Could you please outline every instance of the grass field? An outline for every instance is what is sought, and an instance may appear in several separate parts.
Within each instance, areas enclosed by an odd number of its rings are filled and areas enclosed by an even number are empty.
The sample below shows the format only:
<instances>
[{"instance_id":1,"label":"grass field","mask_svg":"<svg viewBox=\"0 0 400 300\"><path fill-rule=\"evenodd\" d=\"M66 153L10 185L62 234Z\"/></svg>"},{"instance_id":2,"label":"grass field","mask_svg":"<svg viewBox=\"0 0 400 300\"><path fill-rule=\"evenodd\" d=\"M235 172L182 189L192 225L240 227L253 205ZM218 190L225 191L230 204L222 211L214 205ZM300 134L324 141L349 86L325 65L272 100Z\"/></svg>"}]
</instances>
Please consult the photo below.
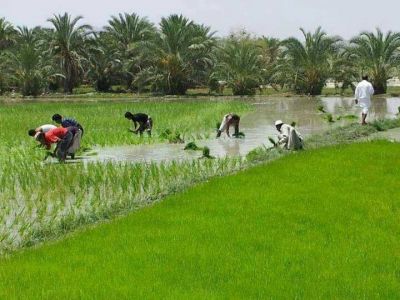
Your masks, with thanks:
<instances>
[{"instance_id":1,"label":"grass field","mask_svg":"<svg viewBox=\"0 0 400 300\"><path fill-rule=\"evenodd\" d=\"M400 297L399 221L400 213L400 191L397 186L400 163L399 144L379 141L320 149L291 155L266 165L262 165L229 177L215 179L171 197L152 207L148 207L119 220L79 233L59 242L14 254L9 258L0 260L0 299L60 299L189 298L271 298L368 299L375 298L396 299Z\"/></svg>"},{"instance_id":2,"label":"grass field","mask_svg":"<svg viewBox=\"0 0 400 300\"><path fill-rule=\"evenodd\" d=\"M241 114L251 109L250 105L240 101L201 101L189 100L184 102L162 101L144 101L103 102L90 101L78 102L57 102L53 103L39 102L26 102L14 104L2 104L0 111L0 139L3 145L10 147L35 143L27 134L27 130L41 125L51 123L52 114L59 113L68 117L74 117L83 125L87 133L83 140L85 145L117 145L146 143L167 140L162 134L168 129L173 133L180 134L185 138L192 139L208 137L215 132L216 123L221 121L223 115L231 111ZM154 122L154 137L150 139L140 137L128 132L128 128L132 128L132 122L124 118L125 111L149 113L152 117Z\"/></svg>"},{"instance_id":3,"label":"grass field","mask_svg":"<svg viewBox=\"0 0 400 300\"><path fill-rule=\"evenodd\" d=\"M168 137L162 136L166 130L170 130L172 135L179 134L186 139L204 138L214 133L216 124L226 112L234 111L240 114L250 110L250 105L242 102L234 101L197 101L189 100L184 102L165 101L125 102L102 102L90 101L49 103L45 102L2 104L0 111L0 182L0 254L56 237L83 225L111 218L118 214L125 213L156 200L167 194L177 191L213 176L227 174L241 167L241 159L201 160L157 165L153 164L133 164L99 163L64 165L43 163L44 151L35 147L36 143L27 133L28 129L51 122L51 117L55 112L76 118L85 128L83 147L98 145L117 145L159 142L168 142ZM128 128L132 127L132 123L123 117L126 110L134 112L147 112L153 117L155 125L152 138L138 136L128 132Z\"/></svg>"},{"instance_id":4,"label":"grass field","mask_svg":"<svg viewBox=\"0 0 400 300\"><path fill-rule=\"evenodd\" d=\"M98 92L91 86L83 85L74 89L74 93L70 95L67 95L61 92L57 93L52 93L37 97L40 99L45 99L49 98L62 99L78 99L82 98L93 99L93 98L100 99L128 99L132 97L132 95L136 98L152 98L156 97L150 93L133 94L128 92L114 92L104 93ZM233 93L231 88L225 88L222 94L214 93L209 93L208 87L197 87L199 88L189 89L186 95L180 96L156 96L159 99L168 99L175 98L184 99L200 97L232 97ZM307 97L307 95L296 95L288 89L280 89L276 90L272 88L265 88L256 91L256 96L275 96L282 97L280 96L289 97L294 96L299 97L303 96ZM347 96L351 97L354 96L354 91L350 88L348 88L343 91L339 88L324 87L321 93L321 96ZM386 94L381 96L389 96L398 97L400 94L400 87L394 86L388 86ZM22 99L22 96L18 94L13 98L8 94L0 96L0 101L5 100L9 101L14 99ZM116 87L114 90L120 89L122 87Z\"/></svg>"}]
</instances>

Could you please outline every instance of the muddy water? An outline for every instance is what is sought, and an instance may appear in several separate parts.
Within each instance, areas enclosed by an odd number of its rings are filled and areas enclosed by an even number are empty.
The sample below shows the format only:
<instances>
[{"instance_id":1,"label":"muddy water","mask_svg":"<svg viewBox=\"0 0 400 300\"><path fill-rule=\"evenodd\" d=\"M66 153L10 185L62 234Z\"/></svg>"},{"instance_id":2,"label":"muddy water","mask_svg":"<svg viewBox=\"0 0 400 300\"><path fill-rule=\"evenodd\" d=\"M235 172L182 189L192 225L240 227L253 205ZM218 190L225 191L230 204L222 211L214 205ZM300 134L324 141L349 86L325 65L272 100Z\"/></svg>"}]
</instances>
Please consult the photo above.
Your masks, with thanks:
<instances>
[{"instance_id":1,"label":"muddy water","mask_svg":"<svg viewBox=\"0 0 400 300\"><path fill-rule=\"evenodd\" d=\"M329 97L323 98L291 97L289 98L257 98L250 101L254 107L253 111L241 117L240 130L245 133L245 138L240 139L228 138L223 134L221 138L195 141L198 146L206 146L210 148L211 155L219 157L240 155L244 155L255 148L262 145L271 146L267 137L276 137L276 130L274 126L274 120L281 119L286 123L296 122L298 130L305 136L325 131L332 127L355 121L344 118L338 121L337 116L360 115L360 108L356 107L352 98ZM184 144L165 144L112 147L108 147L96 149L98 155L86 159L90 161L105 161L109 160L116 161L151 162L191 159L201 156L201 151L183 151ZM400 98L374 98L369 119L387 117L394 117L399 112ZM333 115L336 122L328 123L323 114L317 110L320 105L324 106L325 111Z\"/></svg>"}]
</instances>

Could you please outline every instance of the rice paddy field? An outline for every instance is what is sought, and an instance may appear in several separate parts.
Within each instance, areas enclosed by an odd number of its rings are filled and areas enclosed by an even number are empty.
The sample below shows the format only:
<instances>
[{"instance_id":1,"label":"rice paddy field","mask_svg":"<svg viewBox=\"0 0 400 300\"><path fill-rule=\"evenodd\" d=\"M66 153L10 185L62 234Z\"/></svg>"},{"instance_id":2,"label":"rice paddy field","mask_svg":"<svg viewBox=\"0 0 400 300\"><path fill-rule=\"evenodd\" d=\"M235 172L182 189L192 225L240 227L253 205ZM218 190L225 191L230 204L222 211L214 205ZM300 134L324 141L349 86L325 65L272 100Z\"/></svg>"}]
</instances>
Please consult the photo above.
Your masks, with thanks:
<instances>
[{"instance_id":1,"label":"rice paddy field","mask_svg":"<svg viewBox=\"0 0 400 300\"><path fill-rule=\"evenodd\" d=\"M115 221L76 233L58 242L19 252L0 261L0 299L90 299L175 298L212 299L222 298L371 299L396 299L400 297L399 223L400 193L398 187L400 160L400 144L381 141L334 146L302 152L222 178L215 178L175 195L168 197L162 202Z\"/></svg>"},{"instance_id":2,"label":"rice paddy field","mask_svg":"<svg viewBox=\"0 0 400 300\"><path fill-rule=\"evenodd\" d=\"M226 111L235 111L243 113L251 109L249 105L236 101L217 101L158 102L154 101L138 102L102 102L93 101L68 103L62 102L49 102L2 104L0 111L0 145L0 254L60 236L83 225L111 218L148 204L167 194L175 192L213 176L229 173L241 168L242 159L197 160L179 163L152 164L98 163L60 165L43 163L44 151L36 147L36 142L27 134L27 130L51 122L51 117L55 112L76 118L85 128L83 148L95 145L115 145L168 142L162 134L167 130L178 133L183 137L202 138L215 133L215 125ZM142 138L129 132L132 123L124 118L124 114L128 110L134 112L148 112L155 121L155 128L152 139L146 136Z\"/></svg>"},{"instance_id":3,"label":"rice paddy field","mask_svg":"<svg viewBox=\"0 0 400 300\"><path fill-rule=\"evenodd\" d=\"M56 113L76 118L85 128L83 147L89 149L95 146L132 145L171 142L166 131L192 141L214 136L216 124L224 113L232 111L244 115L253 109L249 103L235 100L203 101L100 101L93 101L5 103L0 104L0 261L0 299L65 299L160 298L279 298L283 296L290 298L398 298L400 291L398 248L398 190L399 144L380 141L353 144L383 130L400 126L400 119L376 121L367 126L352 124L307 138L307 151L291 154L282 150L259 147L244 157L230 157L156 163L109 162L105 161L65 164L43 162L44 153L27 134L28 129L51 122L51 116ZM127 130L133 125L123 117L125 111L149 113L155 121L153 137L138 137Z\"/></svg>"}]
</instances>

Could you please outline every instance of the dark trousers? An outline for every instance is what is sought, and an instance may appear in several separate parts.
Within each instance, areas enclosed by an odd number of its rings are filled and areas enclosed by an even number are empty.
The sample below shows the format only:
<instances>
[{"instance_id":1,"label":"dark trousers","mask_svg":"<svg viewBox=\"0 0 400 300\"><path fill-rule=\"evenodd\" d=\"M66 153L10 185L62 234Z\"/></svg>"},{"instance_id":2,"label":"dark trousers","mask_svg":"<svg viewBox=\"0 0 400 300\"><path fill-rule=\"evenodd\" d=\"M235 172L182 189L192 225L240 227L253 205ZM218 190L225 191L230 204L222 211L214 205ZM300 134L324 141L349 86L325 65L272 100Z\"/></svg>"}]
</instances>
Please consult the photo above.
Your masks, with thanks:
<instances>
[{"instance_id":1,"label":"dark trousers","mask_svg":"<svg viewBox=\"0 0 400 300\"><path fill-rule=\"evenodd\" d=\"M70 131L69 130L62 140L58 142L56 152L56 157L60 160L65 160L67 156L69 147L70 147L74 136L74 134Z\"/></svg>"},{"instance_id":2,"label":"dark trousers","mask_svg":"<svg viewBox=\"0 0 400 300\"><path fill-rule=\"evenodd\" d=\"M149 118L146 122L142 123L139 123L139 128L137 129L137 133L138 131L141 136L146 129L147 131L149 136L151 136L151 132L153 124L153 122L151 118Z\"/></svg>"}]
</instances>

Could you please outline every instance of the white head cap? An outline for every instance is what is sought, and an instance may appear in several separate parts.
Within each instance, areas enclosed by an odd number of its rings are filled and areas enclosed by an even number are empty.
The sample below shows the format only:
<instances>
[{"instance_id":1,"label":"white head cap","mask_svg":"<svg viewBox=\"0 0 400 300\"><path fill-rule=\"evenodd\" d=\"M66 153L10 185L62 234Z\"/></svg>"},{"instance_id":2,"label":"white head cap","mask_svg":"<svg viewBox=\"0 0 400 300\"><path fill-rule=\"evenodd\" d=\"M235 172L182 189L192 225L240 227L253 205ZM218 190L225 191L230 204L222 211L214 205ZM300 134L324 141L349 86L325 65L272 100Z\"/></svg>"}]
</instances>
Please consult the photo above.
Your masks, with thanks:
<instances>
[{"instance_id":1,"label":"white head cap","mask_svg":"<svg viewBox=\"0 0 400 300\"><path fill-rule=\"evenodd\" d=\"M282 125L283 123L283 121L282 120L278 120L276 121L275 122L275 126Z\"/></svg>"}]
</instances>

